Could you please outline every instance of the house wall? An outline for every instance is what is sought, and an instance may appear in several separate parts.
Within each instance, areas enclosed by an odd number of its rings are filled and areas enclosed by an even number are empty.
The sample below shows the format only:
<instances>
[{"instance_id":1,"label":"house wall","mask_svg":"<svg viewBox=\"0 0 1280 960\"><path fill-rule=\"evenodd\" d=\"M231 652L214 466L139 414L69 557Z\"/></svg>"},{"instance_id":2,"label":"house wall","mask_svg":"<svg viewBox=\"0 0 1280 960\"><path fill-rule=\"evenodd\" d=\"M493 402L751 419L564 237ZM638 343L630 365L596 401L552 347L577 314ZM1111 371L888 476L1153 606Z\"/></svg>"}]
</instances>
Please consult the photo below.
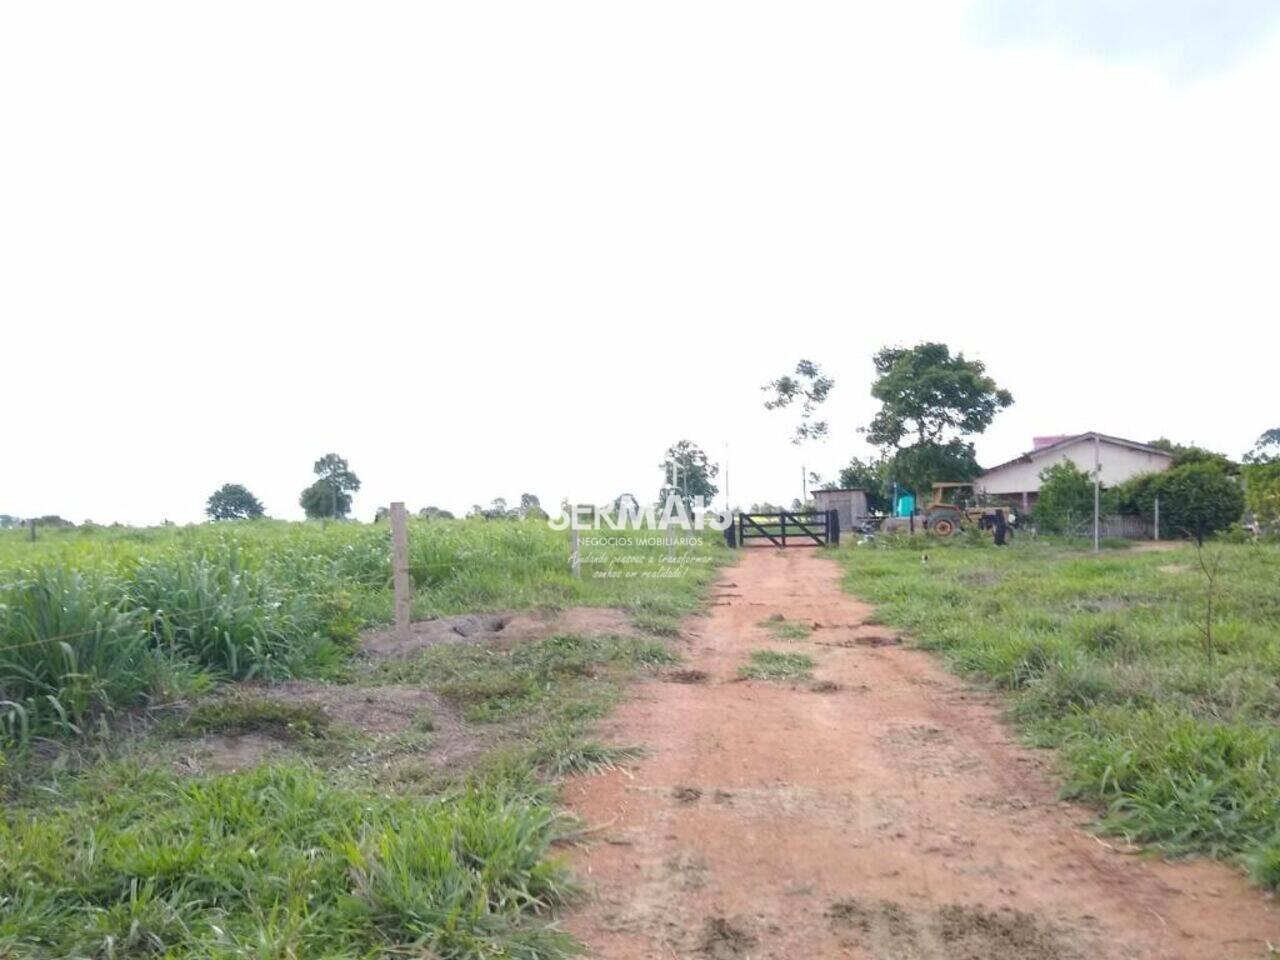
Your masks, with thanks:
<instances>
[{"instance_id":1,"label":"house wall","mask_svg":"<svg viewBox=\"0 0 1280 960\"><path fill-rule=\"evenodd\" d=\"M1029 462L1021 461L989 471L976 481L976 486L991 495L1009 495L1025 491L1034 492L1039 490L1041 482L1038 474L1055 464L1069 460L1081 469L1092 471L1094 464L1094 440L1085 438L1077 442L1048 453L1039 454L1033 453ZM1101 481L1104 486L1115 486L1143 473L1161 472L1168 468L1171 457L1102 441L1100 445Z\"/></svg>"}]
</instances>

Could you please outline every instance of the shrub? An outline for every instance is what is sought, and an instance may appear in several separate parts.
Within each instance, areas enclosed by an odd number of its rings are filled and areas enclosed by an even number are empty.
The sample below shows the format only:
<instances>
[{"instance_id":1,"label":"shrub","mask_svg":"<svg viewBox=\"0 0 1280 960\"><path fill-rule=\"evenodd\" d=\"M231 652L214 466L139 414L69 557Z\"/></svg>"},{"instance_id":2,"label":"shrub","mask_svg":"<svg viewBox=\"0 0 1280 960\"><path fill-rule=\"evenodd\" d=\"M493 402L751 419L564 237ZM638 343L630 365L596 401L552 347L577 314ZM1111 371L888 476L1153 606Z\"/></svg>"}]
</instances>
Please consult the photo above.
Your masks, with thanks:
<instances>
[{"instance_id":1,"label":"shrub","mask_svg":"<svg viewBox=\"0 0 1280 960\"><path fill-rule=\"evenodd\" d=\"M1248 465L1243 468L1246 504L1260 525L1273 529L1280 529L1280 461Z\"/></svg>"},{"instance_id":2,"label":"shrub","mask_svg":"<svg viewBox=\"0 0 1280 960\"><path fill-rule=\"evenodd\" d=\"M1198 461L1174 467L1163 473L1142 475L1117 488L1118 501L1122 511L1137 513L1149 519L1153 519L1155 500L1159 499L1161 532L1170 537L1190 536L1200 541L1240 520L1244 507L1244 496L1236 480L1228 476L1215 461Z\"/></svg>"},{"instance_id":3,"label":"shrub","mask_svg":"<svg viewBox=\"0 0 1280 960\"><path fill-rule=\"evenodd\" d=\"M1243 511L1244 499L1239 485L1211 463L1193 463L1172 469L1161 475L1157 487L1160 498L1161 524L1169 529L1182 532L1200 541L1239 520Z\"/></svg>"},{"instance_id":4,"label":"shrub","mask_svg":"<svg viewBox=\"0 0 1280 960\"><path fill-rule=\"evenodd\" d=\"M1042 485L1037 499L1035 514L1037 526L1048 532L1069 532L1093 514L1093 481L1089 473L1075 465L1072 461L1064 460L1041 472Z\"/></svg>"}]
</instances>

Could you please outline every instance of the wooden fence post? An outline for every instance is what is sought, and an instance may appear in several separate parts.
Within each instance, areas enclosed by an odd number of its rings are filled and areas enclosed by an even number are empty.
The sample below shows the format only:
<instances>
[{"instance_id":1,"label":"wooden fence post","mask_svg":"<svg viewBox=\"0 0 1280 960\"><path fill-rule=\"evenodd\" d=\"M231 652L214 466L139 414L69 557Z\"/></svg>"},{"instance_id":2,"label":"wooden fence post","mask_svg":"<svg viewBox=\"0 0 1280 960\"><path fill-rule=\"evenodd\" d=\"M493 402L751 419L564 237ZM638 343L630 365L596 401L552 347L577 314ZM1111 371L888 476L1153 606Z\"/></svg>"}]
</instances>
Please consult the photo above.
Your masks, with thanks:
<instances>
[{"instance_id":1,"label":"wooden fence post","mask_svg":"<svg viewBox=\"0 0 1280 960\"><path fill-rule=\"evenodd\" d=\"M397 638L404 640L409 639L412 598L409 573L407 520L405 504L401 502L393 502L390 506L390 519L392 548L395 631Z\"/></svg>"},{"instance_id":2,"label":"wooden fence post","mask_svg":"<svg viewBox=\"0 0 1280 960\"><path fill-rule=\"evenodd\" d=\"M37 530L37 524L35 519L31 519L29 522L29 538L33 543L37 538L36 528Z\"/></svg>"},{"instance_id":3,"label":"wooden fence post","mask_svg":"<svg viewBox=\"0 0 1280 960\"><path fill-rule=\"evenodd\" d=\"M1154 534L1153 539L1157 541L1160 539L1159 528L1159 497L1157 496L1154 501Z\"/></svg>"},{"instance_id":4,"label":"wooden fence post","mask_svg":"<svg viewBox=\"0 0 1280 960\"><path fill-rule=\"evenodd\" d=\"M580 533L575 525L571 525L570 530L570 560L572 575L574 579L581 579L580 544Z\"/></svg>"}]
</instances>

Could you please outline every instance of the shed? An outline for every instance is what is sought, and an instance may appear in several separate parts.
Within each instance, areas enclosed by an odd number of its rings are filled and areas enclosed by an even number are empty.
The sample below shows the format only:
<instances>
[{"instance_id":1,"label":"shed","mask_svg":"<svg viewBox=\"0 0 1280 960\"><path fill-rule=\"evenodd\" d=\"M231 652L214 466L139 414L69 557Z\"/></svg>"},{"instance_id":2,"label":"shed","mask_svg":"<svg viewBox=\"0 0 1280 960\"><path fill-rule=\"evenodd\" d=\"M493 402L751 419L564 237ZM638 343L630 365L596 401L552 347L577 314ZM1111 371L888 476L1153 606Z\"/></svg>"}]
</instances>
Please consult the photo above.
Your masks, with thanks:
<instances>
[{"instance_id":1,"label":"shed","mask_svg":"<svg viewBox=\"0 0 1280 960\"><path fill-rule=\"evenodd\" d=\"M828 489L812 491L817 509L823 511L834 509L838 513L841 530L847 531L853 529L854 523L862 520L868 515L866 493L861 489L845 488L847 489Z\"/></svg>"}]
</instances>

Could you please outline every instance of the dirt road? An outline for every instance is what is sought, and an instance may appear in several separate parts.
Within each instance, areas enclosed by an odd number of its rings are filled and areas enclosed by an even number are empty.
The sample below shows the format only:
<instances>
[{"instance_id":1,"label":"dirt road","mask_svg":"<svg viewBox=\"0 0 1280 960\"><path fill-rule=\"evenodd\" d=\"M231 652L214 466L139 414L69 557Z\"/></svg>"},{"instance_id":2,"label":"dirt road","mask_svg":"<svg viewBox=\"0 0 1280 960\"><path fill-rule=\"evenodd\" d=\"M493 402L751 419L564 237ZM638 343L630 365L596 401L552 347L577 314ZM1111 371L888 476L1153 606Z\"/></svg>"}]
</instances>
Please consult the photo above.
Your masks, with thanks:
<instances>
[{"instance_id":1,"label":"dirt road","mask_svg":"<svg viewBox=\"0 0 1280 960\"><path fill-rule=\"evenodd\" d=\"M589 822L589 843L574 855L588 895L566 923L595 957L617 960L668 958L873 958L877 960L1065 960L1076 957L1221 960L1267 957L1267 939L1280 947L1280 911L1228 867L1203 862L1170 864L1105 845L1083 829L1090 811L1057 801L1050 755L1018 746L999 718L999 702L945 672L931 656L896 644L892 631L866 624L871 609L840 591L838 566L808 550L751 550L720 580L710 617L688 621L687 669L705 673L643 684L610 722L609 742L643 744L650 752L630 770L579 779L568 785L569 806ZM813 681L789 683L734 679L752 650L764 648L808 653L816 662ZM817 627L806 640L779 641L758 623L775 614Z\"/></svg>"}]
</instances>

